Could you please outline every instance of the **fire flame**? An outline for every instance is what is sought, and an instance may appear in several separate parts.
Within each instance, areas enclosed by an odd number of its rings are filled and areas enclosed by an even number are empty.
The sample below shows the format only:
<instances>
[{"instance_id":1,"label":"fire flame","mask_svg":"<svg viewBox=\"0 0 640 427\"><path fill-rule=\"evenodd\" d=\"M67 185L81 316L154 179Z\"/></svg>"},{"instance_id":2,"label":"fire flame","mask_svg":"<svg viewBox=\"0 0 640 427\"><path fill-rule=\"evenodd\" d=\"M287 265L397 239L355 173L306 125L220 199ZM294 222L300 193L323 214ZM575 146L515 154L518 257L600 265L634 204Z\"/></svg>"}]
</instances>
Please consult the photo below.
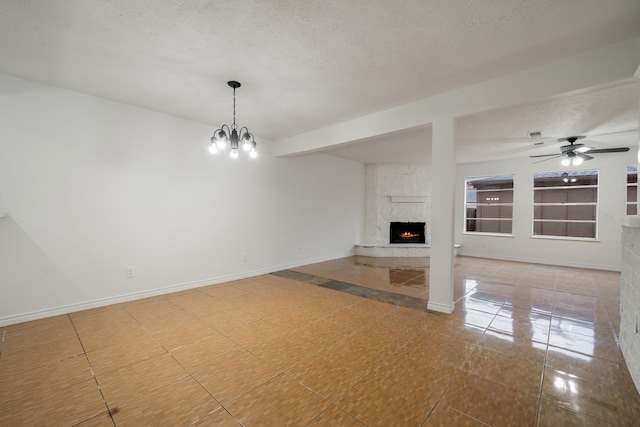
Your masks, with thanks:
<instances>
[{"instance_id":1,"label":"fire flame","mask_svg":"<svg viewBox=\"0 0 640 427\"><path fill-rule=\"evenodd\" d=\"M413 233L406 231L401 233L400 233L399 237L403 239L409 239L419 237L419 234L417 233Z\"/></svg>"}]
</instances>

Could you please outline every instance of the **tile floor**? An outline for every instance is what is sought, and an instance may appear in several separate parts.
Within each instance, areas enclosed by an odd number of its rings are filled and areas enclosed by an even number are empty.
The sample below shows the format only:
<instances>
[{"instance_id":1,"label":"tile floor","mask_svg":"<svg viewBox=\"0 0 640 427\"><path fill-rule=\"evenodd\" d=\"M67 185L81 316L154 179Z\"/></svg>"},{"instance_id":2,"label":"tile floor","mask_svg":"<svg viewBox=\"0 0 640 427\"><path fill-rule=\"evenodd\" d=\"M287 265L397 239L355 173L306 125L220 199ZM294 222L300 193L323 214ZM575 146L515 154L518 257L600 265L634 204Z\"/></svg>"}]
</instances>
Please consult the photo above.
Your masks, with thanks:
<instances>
[{"instance_id":1,"label":"tile floor","mask_svg":"<svg viewBox=\"0 0 640 427\"><path fill-rule=\"evenodd\" d=\"M262 276L0 328L0 425L123 426L159 425L238 426L423 426L508 425L518 426L639 425L640 400L617 345L619 318L619 273L457 257L455 271L456 312L449 316L427 311L429 260L351 257Z\"/></svg>"}]
</instances>

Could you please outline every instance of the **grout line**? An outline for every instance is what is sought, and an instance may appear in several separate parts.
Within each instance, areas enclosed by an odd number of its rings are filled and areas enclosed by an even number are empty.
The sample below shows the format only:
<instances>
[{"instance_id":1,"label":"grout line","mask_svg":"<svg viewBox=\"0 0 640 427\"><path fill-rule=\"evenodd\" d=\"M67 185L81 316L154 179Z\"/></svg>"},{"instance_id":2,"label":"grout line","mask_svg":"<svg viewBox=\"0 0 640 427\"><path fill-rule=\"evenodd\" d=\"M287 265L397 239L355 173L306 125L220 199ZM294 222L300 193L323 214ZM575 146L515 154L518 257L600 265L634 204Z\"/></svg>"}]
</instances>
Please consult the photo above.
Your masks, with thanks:
<instances>
[{"instance_id":1,"label":"grout line","mask_svg":"<svg viewBox=\"0 0 640 427\"><path fill-rule=\"evenodd\" d=\"M113 418L113 414L111 409L110 409L102 390L89 359L85 348L79 333L75 324L72 317L68 313L66 316L68 317L73 327L79 342L82 348L83 354L88 365L93 379L97 387L110 419L114 427L116 426L115 420Z\"/></svg>"}]
</instances>

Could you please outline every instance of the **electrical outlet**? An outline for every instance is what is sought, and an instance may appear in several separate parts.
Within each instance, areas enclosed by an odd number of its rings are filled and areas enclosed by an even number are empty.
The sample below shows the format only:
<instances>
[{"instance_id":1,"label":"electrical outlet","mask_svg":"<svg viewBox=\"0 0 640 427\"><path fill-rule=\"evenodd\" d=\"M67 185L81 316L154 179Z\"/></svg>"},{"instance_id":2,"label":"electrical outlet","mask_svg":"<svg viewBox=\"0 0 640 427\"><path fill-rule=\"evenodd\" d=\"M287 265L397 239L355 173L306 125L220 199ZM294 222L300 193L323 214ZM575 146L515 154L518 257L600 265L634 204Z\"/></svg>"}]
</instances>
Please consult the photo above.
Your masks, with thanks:
<instances>
[{"instance_id":1,"label":"electrical outlet","mask_svg":"<svg viewBox=\"0 0 640 427\"><path fill-rule=\"evenodd\" d=\"M126 278L132 278L135 276L134 271L134 267L130 266L128 268L127 266L125 270L126 274Z\"/></svg>"}]
</instances>

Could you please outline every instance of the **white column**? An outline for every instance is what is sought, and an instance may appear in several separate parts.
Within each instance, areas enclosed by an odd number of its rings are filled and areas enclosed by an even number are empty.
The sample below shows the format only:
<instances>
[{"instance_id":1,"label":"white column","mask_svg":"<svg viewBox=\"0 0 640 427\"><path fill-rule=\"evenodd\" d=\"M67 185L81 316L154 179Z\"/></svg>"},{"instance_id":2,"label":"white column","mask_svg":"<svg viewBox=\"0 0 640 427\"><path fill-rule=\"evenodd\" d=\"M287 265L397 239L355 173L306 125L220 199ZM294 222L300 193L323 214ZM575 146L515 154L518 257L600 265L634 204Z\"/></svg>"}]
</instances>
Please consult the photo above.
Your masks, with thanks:
<instances>
[{"instance_id":1,"label":"white column","mask_svg":"<svg viewBox=\"0 0 640 427\"><path fill-rule=\"evenodd\" d=\"M456 120L452 117L445 117L432 121L432 218L429 293L428 309L451 314L455 308L453 297L454 261L454 224L456 166L455 155L455 136Z\"/></svg>"}]
</instances>

